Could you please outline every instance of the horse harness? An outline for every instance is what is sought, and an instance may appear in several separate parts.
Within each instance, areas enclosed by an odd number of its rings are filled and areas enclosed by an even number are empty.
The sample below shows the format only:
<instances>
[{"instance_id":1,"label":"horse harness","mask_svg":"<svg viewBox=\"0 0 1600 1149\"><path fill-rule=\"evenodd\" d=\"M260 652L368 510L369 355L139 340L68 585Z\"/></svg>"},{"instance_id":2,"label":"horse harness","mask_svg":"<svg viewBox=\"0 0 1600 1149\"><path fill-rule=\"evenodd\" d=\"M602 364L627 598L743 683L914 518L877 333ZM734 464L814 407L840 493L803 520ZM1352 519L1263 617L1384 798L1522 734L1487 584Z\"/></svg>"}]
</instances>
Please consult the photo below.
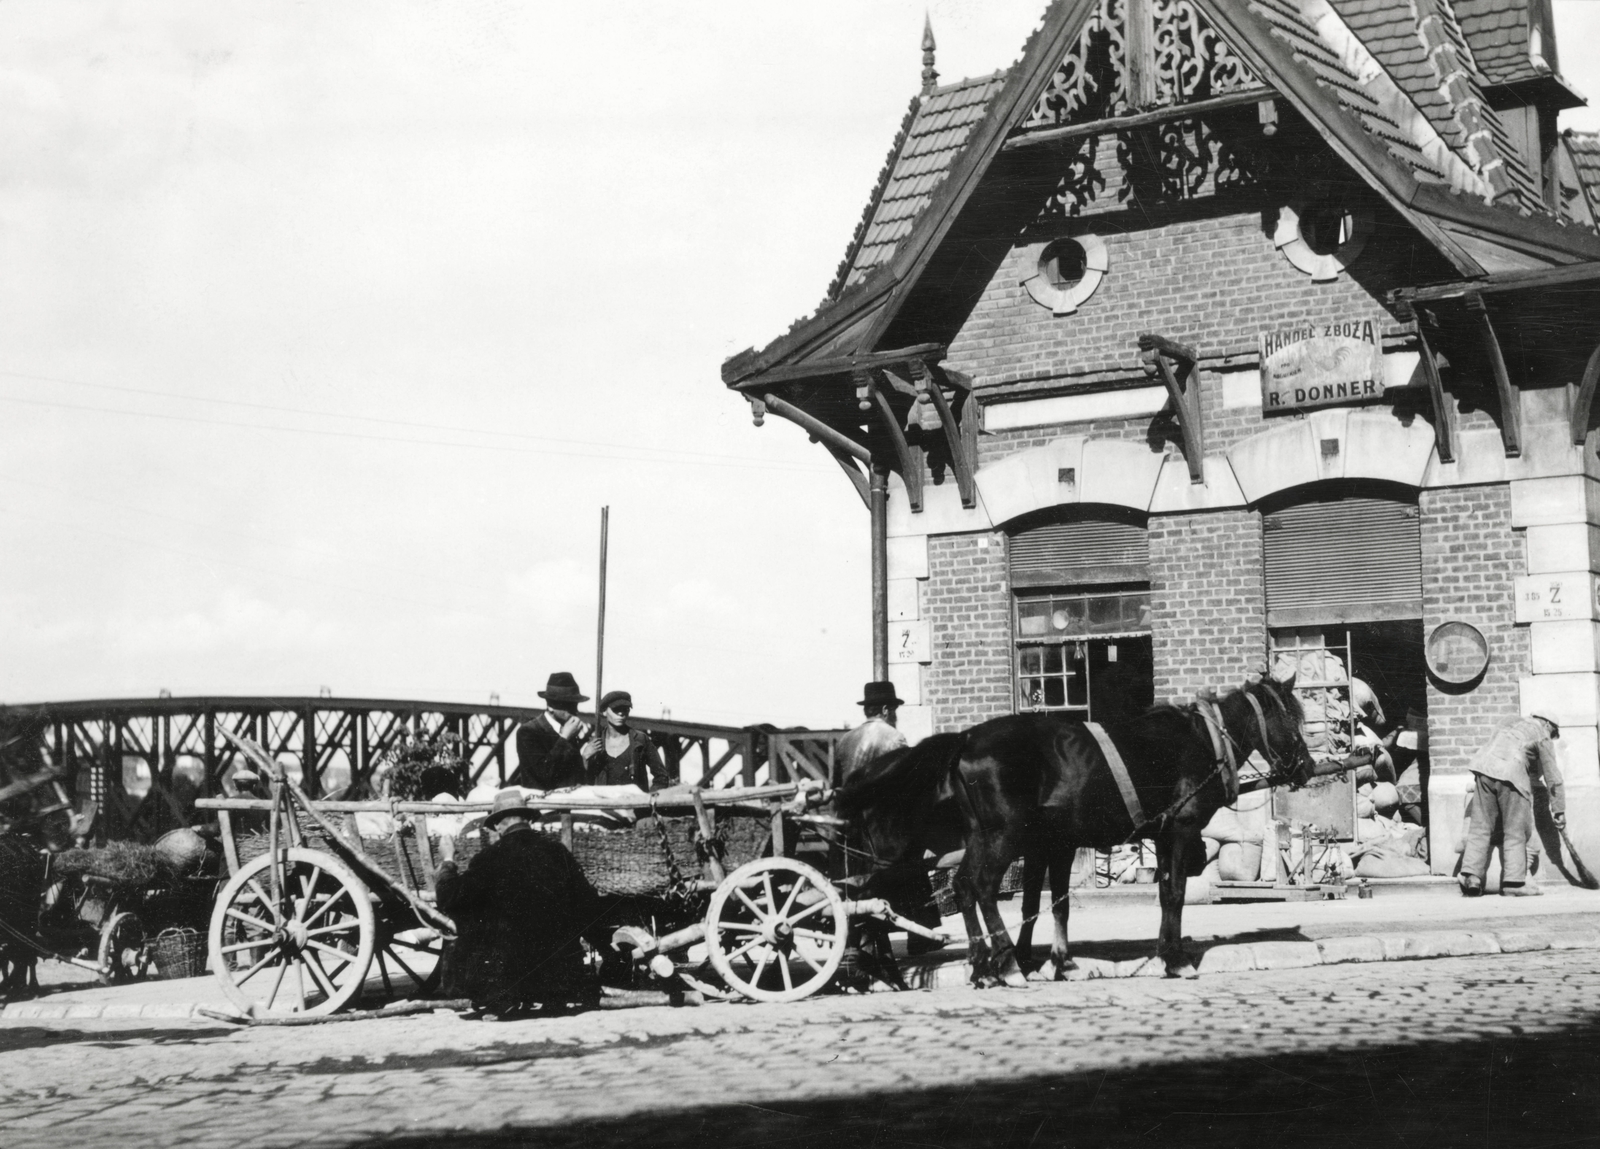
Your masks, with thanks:
<instances>
[{"instance_id":1,"label":"horse harness","mask_svg":"<svg viewBox=\"0 0 1600 1149\"><path fill-rule=\"evenodd\" d=\"M1133 841L1141 837L1149 827L1163 823L1189 802L1215 777L1221 775L1229 803L1236 801L1240 792L1239 753L1240 747L1227 729L1218 704L1210 698L1196 697L1193 708L1203 720L1211 739L1215 760L1213 771L1192 791L1177 799L1153 818L1147 818L1121 754L1100 724L1088 721L1083 724L1099 746L1116 783L1134 827L1125 841ZM1258 700L1246 689L1242 693L1254 712L1261 736L1262 752L1270 768L1269 777L1278 774L1281 763L1271 747L1265 714Z\"/></svg>"}]
</instances>

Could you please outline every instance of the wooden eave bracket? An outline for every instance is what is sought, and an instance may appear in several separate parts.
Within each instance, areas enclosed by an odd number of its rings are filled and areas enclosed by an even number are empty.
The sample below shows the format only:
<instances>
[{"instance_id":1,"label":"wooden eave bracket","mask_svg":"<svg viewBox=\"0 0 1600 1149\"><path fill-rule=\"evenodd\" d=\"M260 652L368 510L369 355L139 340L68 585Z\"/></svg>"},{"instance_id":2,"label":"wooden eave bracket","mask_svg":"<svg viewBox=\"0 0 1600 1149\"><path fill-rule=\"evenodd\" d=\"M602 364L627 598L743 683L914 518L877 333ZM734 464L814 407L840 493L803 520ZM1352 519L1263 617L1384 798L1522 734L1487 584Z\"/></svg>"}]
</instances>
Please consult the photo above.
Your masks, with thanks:
<instances>
[{"instance_id":1,"label":"wooden eave bracket","mask_svg":"<svg viewBox=\"0 0 1600 1149\"><path fill-rule=\"evenodd\" d=\"M1154 366L1161 377L1178 418L1186 460L1192 484L1204 484L1204 451L1203 412L1197 368L1198 354L1194 349L1161 336L1147 333L1139 335L1139 345L1143 360Z\"/></svg>"},{"instance_id":2,"label":"wooden eave bracket","mask_svg":"<svg viewBox=\"0 0 1600 1149\"><path fill-rule=\"evenodd\" d=\"M1484 352L1491 368L1501 409L1501 432L1506 458L1520 457L1522 436L1520 390L1512 383L1493 324L1481 295L1473 293L1467 295L1464 300L1468 313L1474 317Z\"/></svg>"},{"instance_id":3,"label":"wooden eave bracket","mask_svg":"<svg viewBox=\"0 0 1600 1149\"><path fill-rule=\"evenodd\" d=\"M938 413L955 474L962 507L972 510L976 505L974 437L964 433L943 390L952 382L939 365L919 359L912 363L919 381ZM970 393L966 400L965 416L969 421L974 416Z\"/></svg>"},{"instance_id":4,"label":"wooden eave bracket","mask_svg":"<svg viewBox=\"0 0 1600 1149\"><path fill-rule=\"evenodd\" d=\"M1437 355L1433 348L1426 329L1426 321L1421 311L1404 299L1394 297L1397 318L1413 320L1418 338L1420 364L1434 413L1435 447L1441 463L1453 463L1458 435L1454 408L1442 386Z\"/></svg>"},{"instance_id":5,"label":"wooden eave bracket","mask_svg":"<svg viewBox=\"0 0 1600 1149\"><path fill-rule=\"evenodd\" d=\"M881 429L886 433L906 487L908 504L912 513L920 513L923 508L923 463L921 450L912 448L906 438L900 422L872 371L858 368L853 374L858 393L863 395L869 411L876 411Z\"/></svg>"},{"instance_id":6,"label":"wooden eave bracket","mask_svg":"<svg viewBox=\"0 0 1600 1149\"><path fill-rule=\"evenodd\" d=\"M1591 412L1597 384L1600 379L1600 344L1598 344L1588 359L1572 405L1571 418L1572 444L1582 447L1586 442Z\"/></svg>"}]
</instances>

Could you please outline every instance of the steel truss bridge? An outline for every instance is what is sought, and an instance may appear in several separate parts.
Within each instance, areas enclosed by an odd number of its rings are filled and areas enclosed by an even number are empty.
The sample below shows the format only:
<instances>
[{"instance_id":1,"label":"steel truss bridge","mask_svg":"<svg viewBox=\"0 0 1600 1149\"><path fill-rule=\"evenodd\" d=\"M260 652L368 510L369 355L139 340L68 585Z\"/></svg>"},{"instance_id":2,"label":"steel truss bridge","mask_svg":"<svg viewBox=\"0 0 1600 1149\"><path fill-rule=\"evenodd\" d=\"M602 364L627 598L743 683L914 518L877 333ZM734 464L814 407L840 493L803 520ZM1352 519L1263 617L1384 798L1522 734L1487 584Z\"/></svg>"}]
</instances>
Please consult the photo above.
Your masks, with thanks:
<instances>
[{"instance_id":1,"label":"steel truss bridge","mask_svg":"<svg viewBox=\"0 0 1600 1149\"><path fill-rule=\"evenodd\" d=\"M51 765L66 776L77 802L95 801L99 812L97 838L148 841L171 829L196 822L195 798L223 796L240 756L223 731L254 740L286 766L312 798L368 781L376 765L407 738L454 735L474 781L501 783L515 770L514 738L517 726L542 714L540 709L417 701L314 697L167 697L63 702L2 708L11 715L43 721L43 750ZM648 733L673 777L707 786L751 785L802 778L835 779L833 746L844 731L779 730L770 726L728 727L634 717L631 725Z\"/></svg>"}]
</instances>

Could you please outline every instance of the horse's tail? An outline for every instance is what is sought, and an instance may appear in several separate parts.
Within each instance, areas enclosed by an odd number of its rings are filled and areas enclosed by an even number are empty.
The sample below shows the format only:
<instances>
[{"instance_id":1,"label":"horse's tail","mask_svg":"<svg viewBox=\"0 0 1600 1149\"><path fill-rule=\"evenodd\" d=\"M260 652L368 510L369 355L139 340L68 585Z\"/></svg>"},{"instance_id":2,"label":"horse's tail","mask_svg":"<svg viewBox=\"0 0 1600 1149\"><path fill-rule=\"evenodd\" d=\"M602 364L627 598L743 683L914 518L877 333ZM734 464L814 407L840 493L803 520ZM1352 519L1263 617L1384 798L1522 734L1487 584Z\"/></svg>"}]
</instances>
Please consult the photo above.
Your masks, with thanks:
<instances>
[{"instance_id":1,"label":"horse's tail","mask_svg":"<svg viewBox=\"0 0 1600 1149\"><path fill-rule=\"evenodd\" d=\"M913 747L883 755L853 773L837 791L836 799L838 812L847 818L883 800L910 798L937 787L959 759L967 744L967 732L934 734Z\"/></svg>"}]
</instances>

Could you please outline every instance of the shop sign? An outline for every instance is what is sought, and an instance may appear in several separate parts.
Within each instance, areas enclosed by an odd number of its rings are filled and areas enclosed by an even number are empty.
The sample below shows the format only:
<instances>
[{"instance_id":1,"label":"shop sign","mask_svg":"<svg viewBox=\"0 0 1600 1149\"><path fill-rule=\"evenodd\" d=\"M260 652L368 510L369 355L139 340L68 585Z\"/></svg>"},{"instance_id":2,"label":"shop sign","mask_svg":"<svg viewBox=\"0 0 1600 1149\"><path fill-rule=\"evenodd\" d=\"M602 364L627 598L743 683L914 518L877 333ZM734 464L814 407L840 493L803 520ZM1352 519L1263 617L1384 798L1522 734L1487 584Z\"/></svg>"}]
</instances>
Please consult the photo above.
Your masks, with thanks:
<instances>
[{"instance_id":1,"label":"shop sign","mask_svg":"<svg viewBox=\"0 0 1600 1149\"><path fill-rule=\"evenodd\" d=\"M1522 576L1515 579L1515 621L1519 623L1600 618L1600 582L1594 574L1586 572Z\"/></svg>"},{"instance_id":2,"label":"shop sign","mask_svg":"<svg viewBox=\"0 0 1600 1149\"><path fill-rule=\"evenodd\" d=\"M888 628L890 663L931 663L931 626L928 620L908 620L891 623Z\"/></svg>"},{"instance_id":3,"label":"shop sign","mask_svg":"<svg viewBox=\"0 0 1600 1149\"><path fill-rule=\"evenodd\" d=\"M1382 399L1385 385L1381 341L1381 321L1376 318L1344 317L1326 321L1302 323L1259 333L1263 412L1308 409Z\"/></svg>"}]
</instances>

